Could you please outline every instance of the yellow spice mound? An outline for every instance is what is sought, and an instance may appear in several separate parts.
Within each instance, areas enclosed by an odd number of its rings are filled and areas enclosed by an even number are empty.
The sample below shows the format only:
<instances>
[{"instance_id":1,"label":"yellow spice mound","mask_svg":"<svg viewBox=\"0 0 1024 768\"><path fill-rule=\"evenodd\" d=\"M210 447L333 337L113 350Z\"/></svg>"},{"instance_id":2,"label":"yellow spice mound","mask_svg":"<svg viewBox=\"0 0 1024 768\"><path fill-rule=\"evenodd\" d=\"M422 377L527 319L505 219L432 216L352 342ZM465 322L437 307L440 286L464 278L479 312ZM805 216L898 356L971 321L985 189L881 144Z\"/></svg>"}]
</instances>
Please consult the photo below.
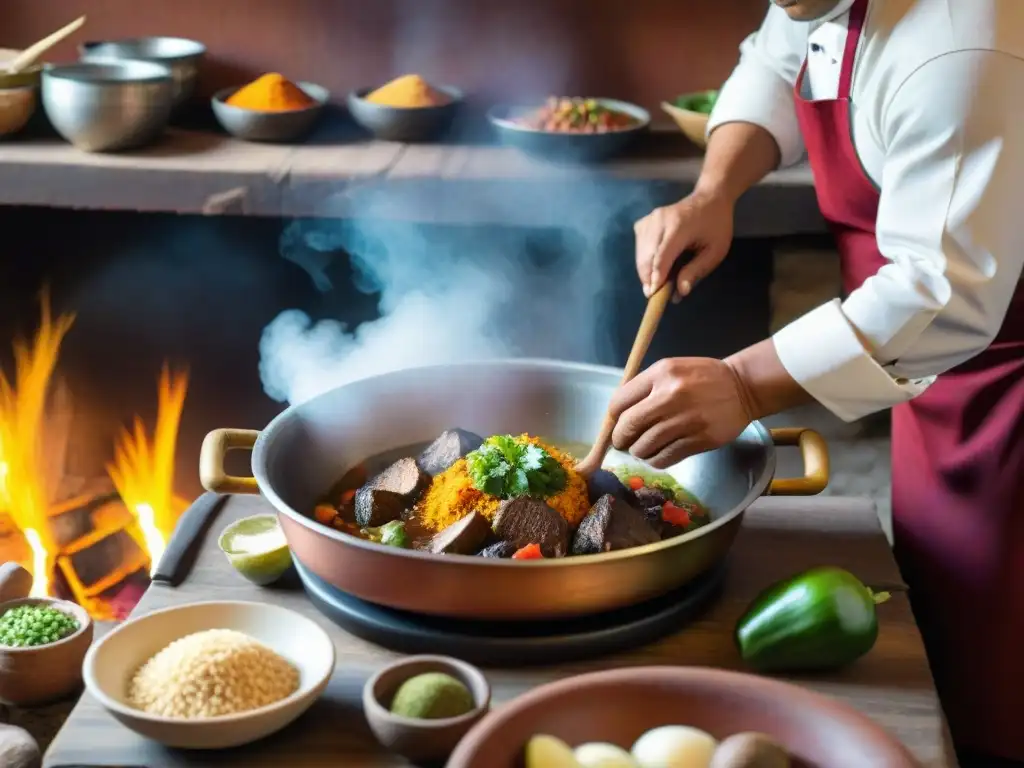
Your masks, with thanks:
<instances>
[{"instance_id":1,"label":"yellow spice mound","mask_svg":"<svg viewBox=\"0 0 1024 768\"><path fill-rule=\"evenodd\" d=\"M268 705L288 697L299 688L299 672L294 666L271 649L245 634L231 630L217 629L190 634L175 641L149 659L135 674L129 685L128 700L131 706L154 715L186 719L214 717L244 712Z\"/></svg>"},{"instance_id":2,"label":"yellow spice mound","mask_svg":"<svg viewBox=\"0 0 1024 768\"><path fill-rule=\"evenodd\" d=\"M365 99L371 102L386 106L405 108L416 108L436 106L441 106L451 102L451 98L445 93L434 88L421 77L417 75L410 74L395 79L368 94Z\"/></svg>"},{"instance_id":3,"label":"yellow spice mound","mask_svg":"<svg viewBox=\"0 0 1024 768\"><path fill-rule=\"evenodd\" d=\"M424 526L436 533L475 511L492 521L502 500L477 490L467 472L465 459L461 459L448 469L435 477L419 505L420 518ZM586 480L574 470L576 461L570 456L532 436L522 435L523 439L544 449L567 471L566 487L559 493L545 499L546 503L559 513L574 528L590 510Z\"/></svg>"}]
</instances>

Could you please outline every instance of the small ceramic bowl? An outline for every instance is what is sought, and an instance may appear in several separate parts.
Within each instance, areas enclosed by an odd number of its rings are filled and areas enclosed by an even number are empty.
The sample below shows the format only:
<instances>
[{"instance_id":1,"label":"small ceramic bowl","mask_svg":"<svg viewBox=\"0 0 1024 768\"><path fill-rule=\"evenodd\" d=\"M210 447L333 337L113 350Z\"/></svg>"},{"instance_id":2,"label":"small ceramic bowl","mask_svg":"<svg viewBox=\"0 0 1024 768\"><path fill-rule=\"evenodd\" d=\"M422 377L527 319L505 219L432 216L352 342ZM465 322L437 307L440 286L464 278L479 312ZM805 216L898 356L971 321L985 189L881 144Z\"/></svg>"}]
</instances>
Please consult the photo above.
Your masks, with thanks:
<instances>
[{"instance_id":1,"label":"small ceramic bowl","mask_svg":"<svg viewBox=\"0 0 1024 768\"><path fill-rule=\"evenodd\" d=\"M281 729L302 715L315 701L326 687L334 669L335 651L330 637L315 621L295 612L273 604L236 601L193 603L152 612L120 625L95 645L84 658L83 671L86 689L119 723L140 735L170 747L194 749L216 749L239 746L255 741ZM298 668L300 675L299 689L284 700L247 712L201 719L183 719L148 714L127 704L127 684L140 666L173 641L190 634L211 629L230 629L244 633L271 648Z\"/></svg>"},{"instance_id":2,"label":"small ceramic bowl","mask_svg":"<svg viewBox=\"0 0 1024 768\"><path fill-rule=\"evenodd\" d=\"M462 738L488 711L490 704L490 687L482 672L473 666L454 658L440 656L423 655L407 657L382 669L365 684L362 695L364 712L371 730L383 747L414 762L436 762L446 759ZM476 707L460 717L438 719L416 719L399 716L390 712L391 702L399 687L413 677L428 672L442 672L460 680L471 691Z\"/></svg>"},{"instance_id":3,"label":"small ceramic bowl","mask_svg":"<svg viewBox=\"0 0 1024 768\"><path fill-rule=\"evenodd\" d=\"M77 691L82 685L82 662L93 640L94 626L89 614L75 603L58 599L25 597L0 603L0 615L20 605L45 605L70 615L78 621L79 630L57 642L40 646L16 648L0 646L0 703L23 707L36 706L61 699Z\"/></svg>"},{"instance_id":4,"label":"small ceramic bowl","mask_svg":"<svg viewBox=\"0 0 1024 768\"><path fill-rule=\"evenodd\" d=\"M516 768L522 765L523 750L532 736L547 733L574 747L587 742L609 742L628 750L644 732L663 725L686 725L702 729L720 741L739 732L764 733L787 749L795 764L841 768L922 768L901 743L879 726L848 705L793 685L753 675L708 668L666 667L611 669L573 677L536 688L494 711L469 732L452 755L445 768Z\"/></svg>"},{"instance_id":5,"label":"small ceramic bowl","mask_svg":"<svg viewBox=\"0 0 1024 768\"><path fill-rule=\"evenodd\" d=\"M407 108L393 107L372 102L364 99L374 88L364 88L350 93L347 102L350 114L355 122L380 140L411 143L431 140L444 133L451 125L463 101L462 91L450 86L436 86L437 90L447 95L451 100L447 105Z\"/></svg>"},{"instance_id":6,"label":"small ceramic bowl","mask_svg":"<svg viewBox=\"0 0 1024 768\"><path fill-rule=\"evenodd\" d=\"M20 87L10 88L0 87L0 137L11 135L21 130L29 121L36 111L38 100L38 89L34 84Z\"/></svg>"},{"instance_id":7,"label":"small ceramic bowl","mask_svg":"<svg viewBox=\"0 0 1024 768\"><path fill-rule=\"evenodd\" d=\"M671 117L688 140L696 146L702 149L707 148L706 133L710 115L705 113L680 108L664 101L660 107Z\"/></svg>"},{"instance_id":8,"label":"small ceramic bowl","mask_svg":"<svg viewBox=\"0 0 1024 768\"><path fill-rule=\"evenodd\" d=\"M285 143L299 140L309 133L320 116L329 98L329 92L321 86L307 82L297 82L297 86L317 103L304 109L284 111L263 111L246 109L228 104L226 100L241 88L237 86L223 89L214 94L211 102L214 115L221 126L231 135L242 140L256 142L276 142Z\"/></svg>"}]
</instances>

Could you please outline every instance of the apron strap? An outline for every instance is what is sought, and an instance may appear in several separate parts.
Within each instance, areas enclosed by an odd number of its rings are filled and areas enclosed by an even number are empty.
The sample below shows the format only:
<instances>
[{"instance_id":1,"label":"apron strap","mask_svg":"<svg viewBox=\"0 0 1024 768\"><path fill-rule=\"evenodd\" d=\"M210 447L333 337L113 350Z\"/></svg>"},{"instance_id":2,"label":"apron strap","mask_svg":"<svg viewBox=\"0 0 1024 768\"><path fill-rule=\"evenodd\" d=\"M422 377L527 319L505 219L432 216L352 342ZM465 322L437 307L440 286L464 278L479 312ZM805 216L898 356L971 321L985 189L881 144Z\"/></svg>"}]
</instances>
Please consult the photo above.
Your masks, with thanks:
<instances>
[{"instance_id":1,"label":"apron strap","mask_svg":"<svg viewBox=\"0 0 1024 768\"><path fill-rule=\"evenodd\" d=\"M850 97L855 59L858 44L861 37L864 24L866 18L869 0L856 0L849 12L847 36L841 69L837 98L841 100L846 100Z\"/></svg>"}]
</instances>

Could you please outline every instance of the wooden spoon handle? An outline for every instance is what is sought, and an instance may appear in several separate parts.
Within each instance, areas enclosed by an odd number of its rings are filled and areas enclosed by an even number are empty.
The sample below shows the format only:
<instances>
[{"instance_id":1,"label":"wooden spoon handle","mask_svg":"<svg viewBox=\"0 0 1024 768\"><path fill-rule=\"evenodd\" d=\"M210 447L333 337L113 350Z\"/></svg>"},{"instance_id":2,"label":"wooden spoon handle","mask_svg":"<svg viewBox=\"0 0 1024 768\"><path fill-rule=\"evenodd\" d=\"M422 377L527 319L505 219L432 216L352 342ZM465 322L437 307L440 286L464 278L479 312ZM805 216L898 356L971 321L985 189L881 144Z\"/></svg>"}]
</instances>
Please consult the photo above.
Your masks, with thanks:
<instances>
[{"instance_id":1,"label":"wooden spoon handle","mask_svg":"<svg viewBox=\"0 0 1024 768\"><path fill-rule=\"evenodd\" d=\"M38 57L76 31L83 26L86 20L86 16L82 16L27 48L7 64L7 70L11 73L16 73L34 63Z\"/></svg>"},{"instance_id":2,"label":"wooden spoon handle","mask_svg":"<svg viewBox=\"0 0 1024 768\"><path fill-rule=\"evenodd\" d=\"M624 369L624 374L620 382L620 386L631 380L639 373L643 360L647 353L674 290L676 270L673 270L668 279L649 299L639 328ZM591 450L585 459L579 463L577 469L585 474L594 472L600 467L600 463L611 446L611 438L615 423L610 413L606 413L600 430Z\"/></svg>"}]
</instances>

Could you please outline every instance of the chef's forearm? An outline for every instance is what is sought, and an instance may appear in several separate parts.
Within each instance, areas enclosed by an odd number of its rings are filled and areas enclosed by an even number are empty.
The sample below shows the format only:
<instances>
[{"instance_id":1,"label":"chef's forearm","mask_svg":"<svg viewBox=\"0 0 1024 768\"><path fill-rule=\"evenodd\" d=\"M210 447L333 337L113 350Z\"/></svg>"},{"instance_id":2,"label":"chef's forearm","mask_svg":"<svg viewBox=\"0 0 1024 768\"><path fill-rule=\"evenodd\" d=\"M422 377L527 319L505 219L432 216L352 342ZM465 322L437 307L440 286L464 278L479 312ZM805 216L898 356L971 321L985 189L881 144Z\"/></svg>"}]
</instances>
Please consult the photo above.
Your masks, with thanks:
<instances>
[{"instance_id":1,"label":"chef's forearm","mask_svg":"<svg viewBox=\"0 0 1024 768\"><path fill-rule=\"evenodd\" d=\"M735 372L743 385L751 418L757 420L812 402L813 398L790 374L781 362L772 339L767 339L734 354L725 360Z\"/></svg>"},{"instance_id":2,"label":"chef's forearm","mask_svg":"<svg viewBox=\"0 0 1024 768\"><path fill-rule=\"evenodd\" d=\"M705 194L726 199L732 203L780 164L780 150L772 134L760 126L744 122L731 122L717 127L710 136L703 166L695 191Z\"/></svg>"}]
</instances>

